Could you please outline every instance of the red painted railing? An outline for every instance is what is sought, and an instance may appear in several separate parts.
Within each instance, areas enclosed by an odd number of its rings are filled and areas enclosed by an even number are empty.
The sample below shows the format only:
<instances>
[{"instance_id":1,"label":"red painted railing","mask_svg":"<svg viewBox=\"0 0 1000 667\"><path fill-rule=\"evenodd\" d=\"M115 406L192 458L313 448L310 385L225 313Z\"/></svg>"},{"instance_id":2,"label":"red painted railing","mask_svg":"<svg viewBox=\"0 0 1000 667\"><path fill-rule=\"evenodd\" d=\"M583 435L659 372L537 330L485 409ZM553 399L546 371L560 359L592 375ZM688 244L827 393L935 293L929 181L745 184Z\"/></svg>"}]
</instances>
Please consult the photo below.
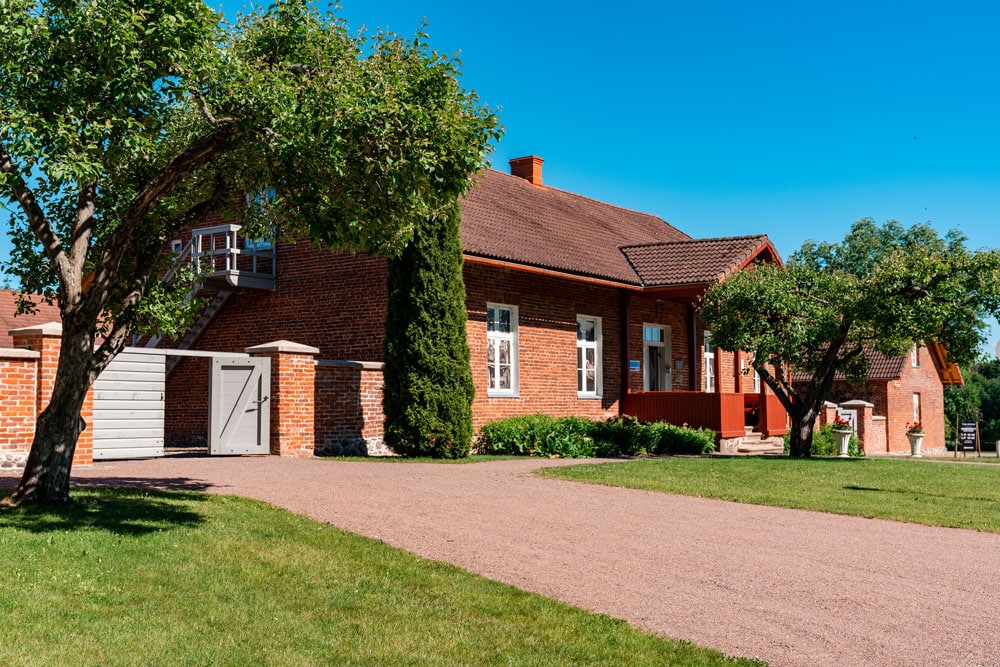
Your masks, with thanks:
<instances>
[{"instance_id":1,"label":"red painted railing","mask_svg":"<svg viewBox=\"0 0 1000 667\"><path fill-rule=\"evenodd\" d=\"M708 428L714 430L721 438L732 438L744 435L744 395L732 393L711 393L684 391L668 391L666 392L647 392L626 394L622 401L622 412L644 421L662 421L679 425L687 425L694 428Z\"/></svg>"},{"instance_id":2,"label":"red painted railing","mask_svg":"<svg viewBox=\"0 0 1000 667\"><path fill-rule=\"evenodd\" d=\"M786 410L775 395L771 394L763 394L760 403L761 408L758 429L766 436L778 436L786 434L789 430Z\"/></svg>"}]
</instances>

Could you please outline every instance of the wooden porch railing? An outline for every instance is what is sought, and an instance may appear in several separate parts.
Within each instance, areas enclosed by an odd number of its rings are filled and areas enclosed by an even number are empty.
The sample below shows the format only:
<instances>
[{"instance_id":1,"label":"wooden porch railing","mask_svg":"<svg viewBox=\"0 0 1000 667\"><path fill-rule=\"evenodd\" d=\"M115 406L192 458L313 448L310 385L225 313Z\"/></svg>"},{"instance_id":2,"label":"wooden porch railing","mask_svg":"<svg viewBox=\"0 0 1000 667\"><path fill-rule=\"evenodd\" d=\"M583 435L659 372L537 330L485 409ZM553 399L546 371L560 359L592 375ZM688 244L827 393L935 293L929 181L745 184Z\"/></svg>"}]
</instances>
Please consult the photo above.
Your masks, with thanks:
<instances>
[{"instance_id":1,"label":"wooden porch railing","mask_svg":"<svg viewBox=\"0 0 1000 667\"><path fill-rule=\"evenodd\" d=\"M760 401L760 413L758 429L767 437L784 435L789 432L787 413L785 409L775 395L771 394L761 394L762 401Z\"/></svg>"},{"instance_id":2,"label":"wooden porch railing","mask_svg":"<svg viewBox=\"0 0 1000 667\"><path fill-rule=\"evenodd\" d=\"M646 392L625 394L622 401L622 412L644 421L663 421L678 425L686 424L694 428L708 428L714 430L720 438L735 438L745 434L744 421L744 403L743 394L727 393L712 393L685 391L666 391L664 392Z\"/></svg>"},{"instance_id":3,"label":"wooden porch railing","mask_svg":"<svg viewBox=\"0 0 1000 667\"><path fill-rule=\"evenodd\" d=\"M686 424L694 428L708 428L714 430L719 438L734 438L745 435L746 409L756 409L758 416L757 430L767 437L783 435L788 432L786 412L775 395L765 394L712 393L683 391L627 393L622 400L622 412L644 421L662 421L679 425Z\"/></svg>"},{"instance_id":4,"label":"wooden porch railing","mask_svg":"<svg viewBox=\"0 0 1000 667\"><path fill-rule=\"evenodd\" d=\"M772 394L765 394L749 393L744 395L745 411L756 413L756 422L750 422L748 417L748 424L753 423L755 429L767 437L783 435L788 432L787 419L787 414L777 397Z\"/></svg>"}]
</instances>

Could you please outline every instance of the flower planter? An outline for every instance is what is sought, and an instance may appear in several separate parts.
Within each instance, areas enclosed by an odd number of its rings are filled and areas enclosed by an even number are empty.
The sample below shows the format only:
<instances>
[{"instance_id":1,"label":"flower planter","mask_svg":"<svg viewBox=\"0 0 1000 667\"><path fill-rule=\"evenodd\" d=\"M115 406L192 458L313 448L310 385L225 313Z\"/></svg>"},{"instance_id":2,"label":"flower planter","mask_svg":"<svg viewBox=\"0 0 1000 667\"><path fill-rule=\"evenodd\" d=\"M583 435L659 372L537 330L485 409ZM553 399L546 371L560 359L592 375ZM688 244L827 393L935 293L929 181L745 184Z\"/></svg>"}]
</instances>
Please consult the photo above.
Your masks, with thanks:
<instances>
[{"instance_id":1,"label":"flower planter","mask_svg":"<svg viewBox=\"0 0 1000 667\"><path fill-rule=\"evenodd\" d=\"M848 451L850 439L853 433L849 430L835 430L831 431L836 439L837 449L837 456L840 457L845 458L849 456Z\"/></svg>"},{"instance_id":2,"label":"flower planter","mask_svg":"<svg viewBox=\"0 0 1000 667\"><path fill-rule=\"evenodd\" d=\"M921 433L907 433L907 437L909 441L911 449L911 457L921 457L921 450L922 444L925 434Z\"/></svg>"}]
</instances>

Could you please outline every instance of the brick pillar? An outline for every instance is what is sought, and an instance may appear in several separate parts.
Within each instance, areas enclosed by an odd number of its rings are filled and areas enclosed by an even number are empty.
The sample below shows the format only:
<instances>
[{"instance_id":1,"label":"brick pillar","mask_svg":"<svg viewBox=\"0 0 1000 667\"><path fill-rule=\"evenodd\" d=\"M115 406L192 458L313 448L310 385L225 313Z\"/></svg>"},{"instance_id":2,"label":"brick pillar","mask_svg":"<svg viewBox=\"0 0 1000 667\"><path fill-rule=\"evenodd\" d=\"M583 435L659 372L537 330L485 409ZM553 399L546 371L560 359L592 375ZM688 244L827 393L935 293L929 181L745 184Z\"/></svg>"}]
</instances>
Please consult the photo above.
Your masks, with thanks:
<instances>
[{"instance_id":1,"label":"brick pillar","mask_svg":"<svg viewBox=\"0 0 1000 667\"><path fill-rule=\"evenodd\" d=\"M38 376L36 402L36 415L41 414L51 400L61 347L62 325L58 321L8 331L16 348L29 349L39 353L37 370ZM93 433L91 428L93 420L93 387L87 393L80 414L87 426L79 435L73 458L73 465L91 465L93 461Z\"/></svg>"},{"instance_id":2,"label":"brick pillar","mask_svg":"<svg viewBox=\"0 0 1000 667\"><path fill-rule=\"evenodd\" d=\"M244 350L253 356L268 357L271 361L270 419L271 423L270 444L270 454L279 456L308 457L313 455L315 447L315 394L316 356L320 353L317 348L282 340L248 348Z\"/></svg>"},{"instance_id":3,"label":"brick pillar","mask_svg":"<svg viewBox=\"0 0 1000 667\"><path fill-rule=\"evenodd\" d=\"M833 423L837 413L837 404L827 401L825 401L820 411L818 423L816 426L817 429L828 424Z\"/></svg>"},{"instance_id":4,"label":"brick pillar","mask_svg":"<svg viewBox=\"0 0 1000 667\"><path fill-rule=\"evenodd\" d=\"M839 405L845 410L857 410L856 434L862 444L862 448L866 453L870 453L874 450L868 448L865 443L874 444L877 437L873 438L874 434L874 404L860 400L852 400Z\"/></svg>"}]
</instances>

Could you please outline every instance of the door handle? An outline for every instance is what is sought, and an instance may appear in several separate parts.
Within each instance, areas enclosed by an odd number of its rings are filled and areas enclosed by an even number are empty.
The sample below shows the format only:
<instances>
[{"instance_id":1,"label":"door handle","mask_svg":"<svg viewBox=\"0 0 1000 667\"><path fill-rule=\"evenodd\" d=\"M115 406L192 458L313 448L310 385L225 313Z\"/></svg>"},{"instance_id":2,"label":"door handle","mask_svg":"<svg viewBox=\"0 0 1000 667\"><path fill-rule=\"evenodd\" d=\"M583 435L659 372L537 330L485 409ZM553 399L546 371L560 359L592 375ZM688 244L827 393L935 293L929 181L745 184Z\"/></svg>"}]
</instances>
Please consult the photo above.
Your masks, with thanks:
<instances>
[{"instance_id":1,"label":"door handle","mask_svg":"<svg viewBox=\"0 0 1000 667\"><path fill-rule=\"evenodd\" d=\"M253 402L259 405L267 401L270 397L266 396L261 399L252 401Z\"/></svg>"}]
</instances>

